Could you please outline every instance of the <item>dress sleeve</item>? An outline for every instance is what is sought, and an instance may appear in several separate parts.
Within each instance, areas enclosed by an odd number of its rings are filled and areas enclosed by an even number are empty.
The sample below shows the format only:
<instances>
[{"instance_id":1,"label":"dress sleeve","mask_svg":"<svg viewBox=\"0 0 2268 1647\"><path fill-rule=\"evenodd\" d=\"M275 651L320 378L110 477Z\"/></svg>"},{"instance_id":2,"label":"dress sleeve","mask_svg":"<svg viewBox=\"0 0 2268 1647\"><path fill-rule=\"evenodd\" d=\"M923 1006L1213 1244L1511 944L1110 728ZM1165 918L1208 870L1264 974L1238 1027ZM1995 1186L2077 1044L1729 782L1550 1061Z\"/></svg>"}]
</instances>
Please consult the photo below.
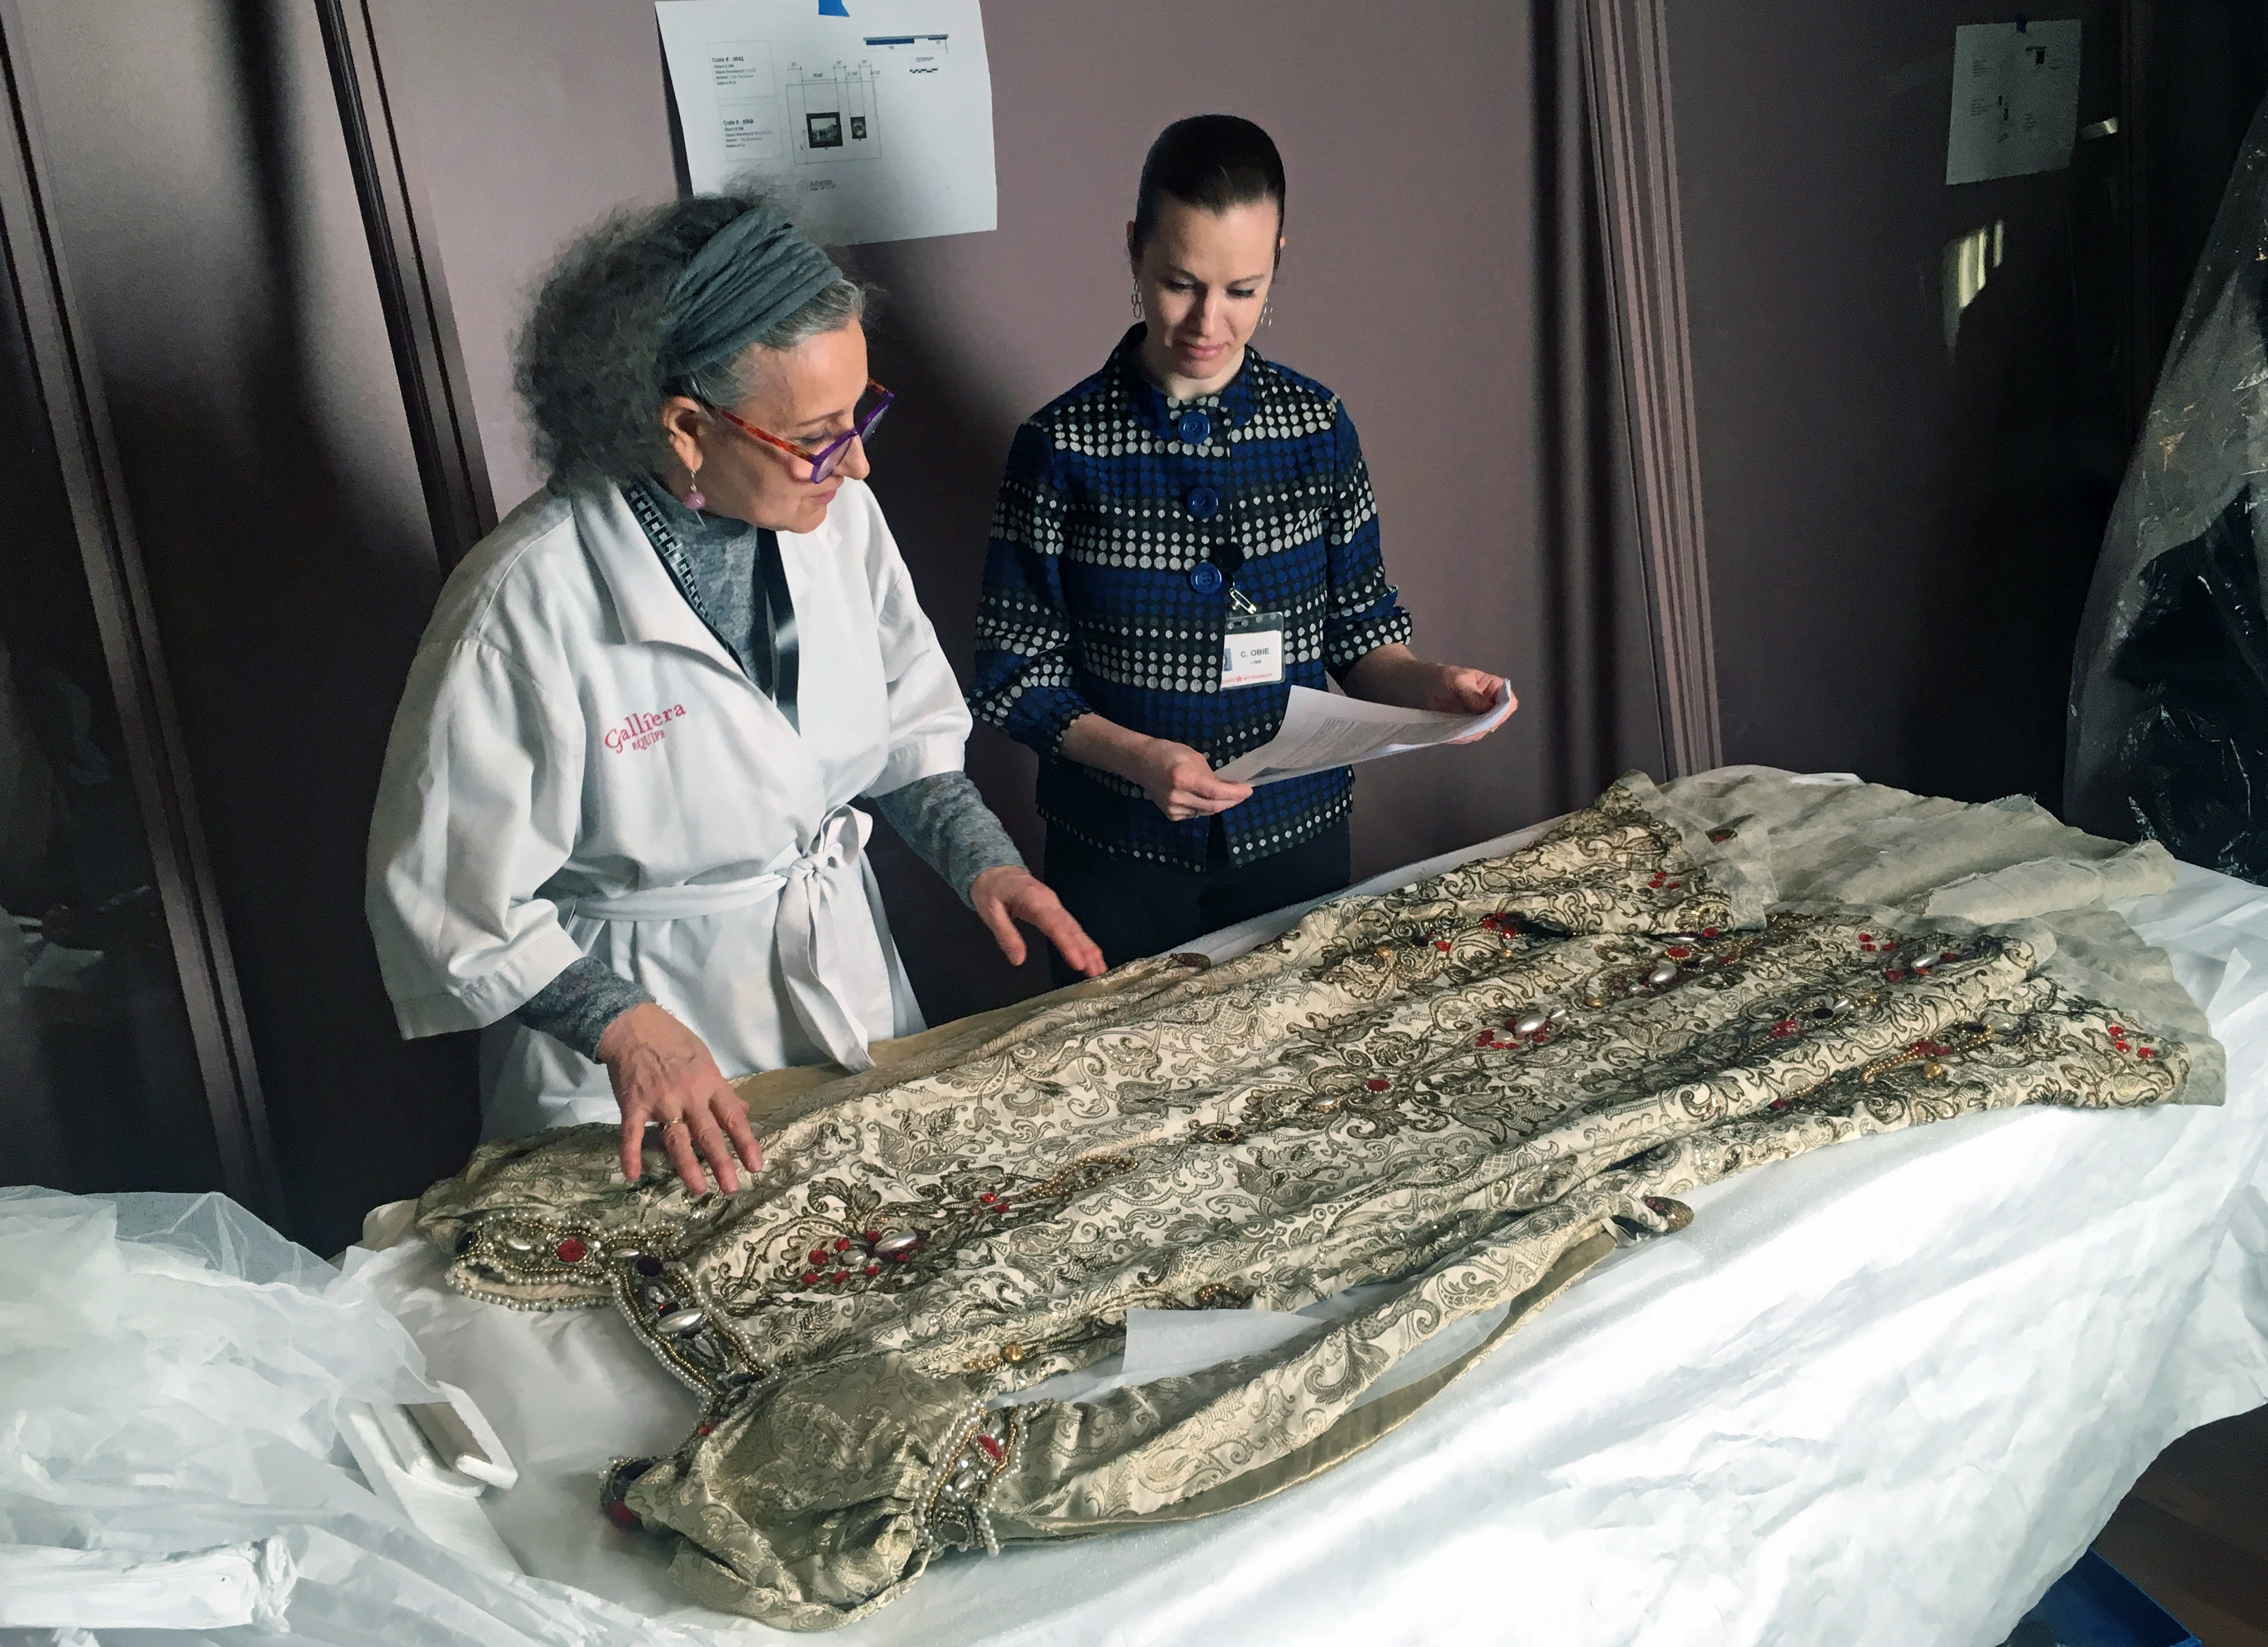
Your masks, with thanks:
<instances>
[{"instance_id":1,"label":"dress sleeve","mask_svg":"<svg viewBox=\"0 0 2268 1647\"><path fill-rule=\"evenodd\" d=\"M571 851L578 821L585 736L579 716L543 692L527 667L490 642L472 638L428 645L416 658L390 739L369 842L365 903L381 969L403 1035L411 1038L484 1026L506 1016L582 956L549 899L538 894Z\"/></svg>"},{"instance_id":2,"label":"dress sleeve","mask_svg":"<svg viewBox=\"0 0 2268 1647\"><path fill-rule=\"evenodd\" d=\"M1398 606L1397 592L1387 579L1383 565L1376 502L1354 425L1342 403L1337 407L1334 432L1337 455L1336 493L1326 539L1330 589L1325 623L1325 660L1333 675L1343 680L1347 670L1376 647L1410 639L1414 629L1409 615Z\"/></svg>"},{"instance_id":3,"label":"dress sleeve","mask_svg":"<svg viewBox=\"0 0 2268 1647\"><path fill-rule=\"evenodd\" d=\"M1015 437L998 496L976 627L976 651L968 703L976 716L1049 758L1055 755L1069 726L1093 708L1072 685L1072 622L1060 578L1067 500L1058 478L1053 444L1042 428L1027 423Z\"/></svg>"},{"instance_id":4,"label":"dress sleeve","mask_svg":"<svg viewBox=\"0 0 2268 1647\"><path fill-rule=\"evenodd\" d=\"M919 601L913 581L878 505L865 494L871 520L868 552L882 664L887 684L890 745L885 768L866 791L876 797L933 775L961 771L971 721L954 673Z\"/></svg>"}]
</instances>

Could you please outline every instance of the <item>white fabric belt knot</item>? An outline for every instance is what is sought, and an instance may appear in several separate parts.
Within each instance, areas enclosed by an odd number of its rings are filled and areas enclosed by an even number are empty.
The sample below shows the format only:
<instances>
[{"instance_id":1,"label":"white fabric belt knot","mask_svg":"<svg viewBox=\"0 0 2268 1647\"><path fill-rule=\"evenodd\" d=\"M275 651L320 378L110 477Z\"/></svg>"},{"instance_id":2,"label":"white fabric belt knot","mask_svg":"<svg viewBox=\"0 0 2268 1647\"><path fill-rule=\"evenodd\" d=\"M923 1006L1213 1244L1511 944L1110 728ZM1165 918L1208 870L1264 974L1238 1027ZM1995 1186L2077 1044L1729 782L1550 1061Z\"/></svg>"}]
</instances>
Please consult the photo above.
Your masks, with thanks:
<instances>
[{"instance_id":1,"label":"white fabric belt knot","mask_svg":"<svg viewBox=\"0 0 2268 1647\"><path fill-rule=\"evenodd\" d=\"M846 1003L873 992L853 989L848 972L856 959L881 953L864 879L863 849L873 826L869 815L845 805L821 820L808 849L789 846L756 876L730 881L652 888L605 898L576 898L561 901L560 914L613 922L671 921L720 914L777 900L774 940L794 1014L811 1040L843 1068L858 1072L873 1068L866 1029Z\"/></svg>"}]
</instances>

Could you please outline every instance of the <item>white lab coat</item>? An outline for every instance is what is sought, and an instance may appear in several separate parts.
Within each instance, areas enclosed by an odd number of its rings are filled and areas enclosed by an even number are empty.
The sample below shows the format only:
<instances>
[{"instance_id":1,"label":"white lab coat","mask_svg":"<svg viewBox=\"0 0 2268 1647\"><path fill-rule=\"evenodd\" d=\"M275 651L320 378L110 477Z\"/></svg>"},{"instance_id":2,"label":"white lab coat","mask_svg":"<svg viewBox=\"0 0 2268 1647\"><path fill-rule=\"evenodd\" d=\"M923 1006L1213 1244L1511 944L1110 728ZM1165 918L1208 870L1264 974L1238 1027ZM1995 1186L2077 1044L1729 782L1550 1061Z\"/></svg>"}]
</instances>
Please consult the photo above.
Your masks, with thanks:
<instances>
[{"instance_id":1,"label":"white lab coat","mask_svg":"<svg viewBox=\"0 0 2268 1647\"><path fill-rule=\"evenodd\" d=\"M482 1027L484 1136L619 1116L605 1070L508 1016L582 953L600 956L701 1034L727 1076L825 1060L868 1068L867 1040L922 1027L862 847L872 820L846 803L961 767L970 717L871 490L847 480L818 531L778 537L800 643L799 735L691 610L617 491L536 496L517 509L451 576L423 640L392 732L371 838L366 904L384 979L406 1038Z\"/></svg>"}]
</instances>

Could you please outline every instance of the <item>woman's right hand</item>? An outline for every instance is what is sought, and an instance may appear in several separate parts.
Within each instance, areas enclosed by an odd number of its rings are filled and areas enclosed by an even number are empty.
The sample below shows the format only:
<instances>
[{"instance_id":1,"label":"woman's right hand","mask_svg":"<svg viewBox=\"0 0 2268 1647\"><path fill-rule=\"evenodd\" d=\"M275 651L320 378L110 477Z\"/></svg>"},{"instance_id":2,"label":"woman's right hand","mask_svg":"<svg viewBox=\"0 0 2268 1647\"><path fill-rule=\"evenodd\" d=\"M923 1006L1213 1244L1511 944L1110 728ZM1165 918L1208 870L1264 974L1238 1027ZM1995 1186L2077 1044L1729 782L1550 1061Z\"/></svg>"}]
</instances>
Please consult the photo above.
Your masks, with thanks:
<instances>
[{"instance_id":1,"label":"woman's right hand","mask_svg":"<svg viewBox=\"0 0 2268 1647\"><path fill-rule=\"evenodd\" d=\"M599 1061L607 1068L622 1115L621 1163L627 1180L635 1183L642 1174L644 1132L652 1123L661 1127L659 1142L691 1195L710 1190L702 1168L704 1160L723 1193L733 1194L740 1187L735 1157L752 1172L761 1169L763 1156L750 1125L746 1106L722 1076L710 1051L697 1034L656 1004L645 1003L623 1011L606 1027L596 1048Z\"/></svg>"},{"instance_id":2,"label":"woman's right hand","mask_svg":"<svg viewBox=\"0 0 2268 1647\"><path fill-rule=\"evenodd\" d=\"M1136 732L1092 711L1078 717L1064 732L1058 752L1067 759L1116 774L1140 786L1147 796L1168 818L1179 821L1226 811L1251 797L1251 786L1219 777L1202 752L1185 745Z\"/></svg>"},{"instance_id":3,"label":"woman's right hand","mask_svg":"<svg viewBox=\"0 0 2268 1647\"><path fill-rule=\"evenodd\" d=\"M1251 797L1252 786L1219 777L1202 752L1180 743L1155 738L1145 739L1146 746L1137 753L1137 770L1123 775L1141 784L1149 798L1170 819L1176 821L1222 812Z\"/></svg>"}]
</instances>

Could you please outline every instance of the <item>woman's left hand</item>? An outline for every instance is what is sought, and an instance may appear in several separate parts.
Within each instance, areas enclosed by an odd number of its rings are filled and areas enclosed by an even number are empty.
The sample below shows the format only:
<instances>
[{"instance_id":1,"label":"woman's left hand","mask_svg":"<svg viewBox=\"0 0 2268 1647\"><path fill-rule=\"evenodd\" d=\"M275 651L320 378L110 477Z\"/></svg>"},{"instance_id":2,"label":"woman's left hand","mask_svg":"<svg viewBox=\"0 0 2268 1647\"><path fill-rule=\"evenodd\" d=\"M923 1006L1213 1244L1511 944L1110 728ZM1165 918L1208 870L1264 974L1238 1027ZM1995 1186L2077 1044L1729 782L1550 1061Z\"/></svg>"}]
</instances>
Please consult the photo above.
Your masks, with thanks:
<instances>
[{"instance_id":1,"label":"woman's left hand","mask_svg":"<svg viewBox=\"0 0 2268 1647\"><path fill-rule=\"evenodd\" d=\"M1056 893L1022 866L997 865L980 873L969 887L972 904L1012 967L1024 964L1027 948L1016 923L1020 921L1038 930L1050 942L1071 968L1091 978L1107 969L1100 949L1061 903Z\"/></svg>"},{"instance_id":2,"label":"woman's left hand","mask_svg":"<svg viewBox=\"0 0 2268 1647\"><path fill-rule=\"evenodd\" d=\"M1506 683L1502 678L1474 668L1440 665L1431 665L1435 674L1427 686L1424 708L1432 711L1467 715L1479 715L1494 708Z\"/></svg>"},{"instance_id":3,"label":"woman's left hand","mask_svg":"<svg viewBox=\"0 0 2268 1647\"><path fill-rule=\"evenodd\" d=\"M1503 678L1477 669L1435 663L1415 657L1404 643L1395 643L1373 649L1346 672L1343 683L1351 696L1406 708L1462 715L1479 715L1492 710L1507 686ZM1452 741L1462 743L1475 741L1484 733Z\"/></svg>"}]
</instances>

